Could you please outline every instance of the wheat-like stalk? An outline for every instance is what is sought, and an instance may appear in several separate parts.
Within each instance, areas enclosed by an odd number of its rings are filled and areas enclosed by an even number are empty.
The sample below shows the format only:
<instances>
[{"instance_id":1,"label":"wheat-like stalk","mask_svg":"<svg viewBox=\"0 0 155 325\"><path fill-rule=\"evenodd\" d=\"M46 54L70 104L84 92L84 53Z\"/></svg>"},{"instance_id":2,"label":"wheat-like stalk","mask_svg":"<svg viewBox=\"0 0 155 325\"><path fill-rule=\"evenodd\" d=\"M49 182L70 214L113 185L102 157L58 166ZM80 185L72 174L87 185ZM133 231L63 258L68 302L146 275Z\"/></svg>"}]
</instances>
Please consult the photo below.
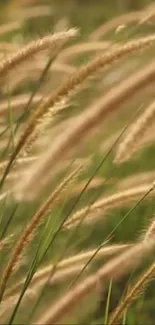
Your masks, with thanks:
<instances>
[{"instance_id":1,"label":"wheat-like stalk","mask_svg":"<svg viewBox=\"0 0 155 325\"><path fill-rule=\"evenodd\" d=\"M68 220L66 222L63 227L71 228L76 226L78 222L80 222L82 219L84 223L89 221L89 217L93 212L94 216L94 222L96 219L96 214L100 212L101 212L105 219L106 215L107 214L105 214L107 210L112 209L118 206L122 206L122 205L131 203L131 202L136 200L149 191L148 195L155 195L154 191L153 193L154 188L154 184L150 184L152 183L142 186L133 187L130 189L123 191L118 192L98 200L93 204L85 207L78 211ZM92 222L92 218L90 217L91 222Z\"/></svg>"},{"instance_id":2,"label":"wheat-like stalk","mask_svg":"<svg viewBox=\"0 0 155 325\"><path fill-rule=\"evenodd\" d=\"M147 130L153 122L155 119L155 101L153 101L145 110L139 117L136 122L133 123L129 128L126 133L126 135L122 141L120 143L117 149L116 155L114 159L115 163L121 163L130 159L132 156L136 148L136 146L141 140L144 137Z\"/></svg>"},{"instance_id":3,"label":"wheat-like stalk","mask_svg":"<svg viewBox=\"0 0 155 325\"><path fill-rule=\"evenodd\" d=\"M35 38L26 45L24 40L26 32L11 36L11 42L2 40L0 47L0 82L1 86L0 115L0 170L1 178L0 183L1 227L0 252L2 256L0 284L0 323L13 323L21 319L36 324L57 324L78 321L81 316L80 306L84 306L82 312L82 316L95 321L100 315L106 296L108 285L121 279L120 294L121 286L125 284L123 277L145 260L155 247L155 218L141 231L138 241L119 243L113 237L122 221L142 202L149 205L155 195L155 171L151 171L152 161L146 173L137 173L138 166L131 160L131 171L125 165L121 171L119 164L126 161L139 150L154 141L155 103L154 99L155 65L154 60L147 65L145 60L150 59L154 48L155 34L137 39L137 32L141 30L142 24L154 23L155 4L152 4L142 10L131 12L115 18L96 29L86 40L82 37L80 42L66 48L66 43L75 39L79 32L77 28L68 28L70 23L67 17L61 18L53 28L53 33L41 38ZM55 244L53 248L54 256L43 254L39 268L27 276L27 272L32 259L35 263L33 249L25 260L28 248L36 244L37 236L49 217L49 213L54 217L57 210L62 210L64 203L68 213L60 222L60 226L54 234ZM9 17L15 20L10 24L0 25L0 36L19 29L25 20L34 19L34 23L41 23L34 18L47 17L47 23L54 7L35 5L36 0L22 0L22 5L14 0L6 7L5 18ZM108 291L105 318L105 322L109 325L119 324L128 307L136 300L155 274L155 261L129 288L114 308L109 303L111 284ZM105 222L114 211L126 207L130 207L129 211L118 222L106 241L104 228ZM136 104L143 101L149 105L120 131L123 123L126 119L126 109L133 110ZM18 224L18 208L26 214L25 205L27 201L30 211L38 204L36 211L21 229L22 224ZM92 225L100 219L103 225L102 244L98 244L101 238L95 238L92 233L97 230ZM32 110L28 110L28 114L23 114L30 99L32 103ZM110 31L118 39L118 43L107 38ZM15 236L19 226L19 237L12 242L12 228ZM119 179L120 173L130 173L130 177ZM98 73L97 82L86 82ZM141 52L153 45L152 49L142 56ZM22 89L30 89L32 84L32 96ZM52 294L51 301L46 301L50 290ZM82 176L83 168L89 164L89 168ZM115 158L110 158L116 144ZM46 233L41 243L46 247ZM140 51L139 56L132 57L129 61L129 57ZM100 163L96 165L98 152L100 156ZM130 40L125 41L127 31ZM108 170L108 176L100 176ZM127 58L121 65L117 63ZM75 181L75 187L69 184ZM76 206L80 200L80 209ZM123 112L117 112L121 107ZM87 148L87 139L90 144ZM40 199L40 203L34 201Z\"/></svg>"},{"instance_id":4,"label":"wheat-like stalk","mask_svg":"<svg viewBox=\"0 0 155 325\"><path fill-rule=\"evenodd\" d=\"M124 299L120 302L118 306L113 313L110 318L108 325L113 325L120 324L120 320L124 311L134 302L134 300L138 298L140 294L145 288L147 285L152 279L152 278L155 274L155 263L153 263L147 270L139 279L136 283L136 284L132 286Z\"/></svg>"},{"instance_id":5,"label":"wheat-like stalk","mask_svg":"<svg viewBox=\"0 0 155 325\"><path fill-rule=\"evenodd\" d=\"M53 107L56 103L61 101L68 97L71 93L89 77L104 67L111 64L121 58L125 55L129 54L146 47L152 45L155 39L154 35L147 37L126 43L126 44L118 47L112 51L109 52L92 60L88 64L81 68L74 74L65 81L56 91L47 97L32 116L28 126L23 134L20 139L16 147L11 160L12 162L24 146L33 132L39 120L44 117L47 112L49 107ZM100 116L102 112L98 112ZM95 122L95 115L93 119ZM92 125L92 120L90 124ZM92 115L90 118L92 119Z\"/></svg>"},{"instance_id":6,"label":"wheat-like stalk","mask_svg":"<svg viewBox=\"0 0 155 325\"><path fill-rule=\"evenodd\" d=\"M70 182L74 180L75 178L79 173L83 167L83 165L77 168L66 178L63 181L55 190L45 201L34 215L28 224L24 231L22 235L19 239L13 251L7 266L0 282L0 298L2 299L3 294L5 290L7 283L12 273L13 268L14 268L18 261L23 251L33 239L35 234L36 230L43 221L45 217L49 211L49 209L53 208L60 198L62 198L64 194L64 192Z\"/></svg>"},{"instance_id":7,"label":"wheat-like stalk","mask_svg":"<svg viewBox=\"0 0 155 325\"><path fill-rule=\"evenodd\" d=\"M92 128L102 123L105 118L111 113L119 107L125 101L133 95L138 91L149 85L155 78L155 67L154 63L149 64L149 65L127 79L125 83L124 80L120 85L116 86L109 91L107 95L103 96L103 99L99 100L77 118L77 120L64 135L60 135L51 148L51 145L49 148L43 155L38 166L33 167L29 177L25 183L25 193L31 192L31 188L34 183L39 180L40 176L44 174L44 184L48 184L48 176L46 172L48 170L55 166L69 151L79 144L81 140L89 134ZM15 150L14 154L18 152L32 132L36 122L35 118L29 125L27 130L19 142ZM53 94L53 98L54 98L63 93L67 94L69 90L68 88L72 86L77 85L77 80L73 78L73 82L69 79L68 86L66 82L64 86L60 87L60 91L56 92L55 97ZM79 72L80 81L83 77L83 74L88 75L87 67L85 72L82 68L82 76L80 77L81 73ZM94 66L88 65L91 71ZM38 114L40 115L42 111L43 106ZM95 60L95 65L98 64ZM117 53L117 50L113 53ZM78 73L77 78L78 80Z\"/></svg>"},{"instance_id":8,"label":"wheat-like stalk","mask_svg":"<svg viewBox=\"0 0 155 325\"><path fill-rule=\"evenodd\" d=\"M52 287L51 286L56 284L60 284L64 281L69 281L69 279L71 279L80 272L82 271L85 265L83 264L78 264L78 265L67 267L64 268L59 270L50 278L50 274L45 274L43 278L39 279L36 283L32 283L26 291L22 301L22 306L24 306L29 300L32 301L37 298L37 295L46 284L48 280L48 286ZM18 292L15 293L8 297L2 302L0 310L0 322L4 322L8 317L8 313L5 312L7 311L12 312L12 310L17 303L19 297ZM90 267L88 266L87 270Z\"/></svg>"},{"instance_id":9,"label":"wheat-like stalk","mask_svg":"<svg viewBox=\"0 0 155 325\"><path fill-rule=\"evenodd\" d=\"M146 231L145 231L143 236L143 240L148 241L152 236L152 239L155 235L155 221L154 217L152 221L151 219L151 222L149 226Z\"/></svg>"},{"instance_id":10,"label":"wheat-like stalk","mask_svg":"<svg viewBox=\"0 0 155 325\"><path fill-rule=\"evenodd\" d=\"M18 51L11 55L5 60L1 62L0 67L0 78L5 77L11 70L12 69L16 68L20 63L24 62L29 59L31 59L34 55L39 53L41 51L48 49L53 52L53 56L57 53L59 52L62 47L66 42L68 40L76 36L77 34L77 30L75 29L70 29L70 30L58 33L56 33L52 35L48 35L42 38L35 41L33 41L27 45L22 49L18 50Z\"/></svg>"},{"instance_id":11,"label":"wheat-like stalk","mask_svg":"<svg viewBox=\"0 0 155 325\"><path fill-rule=\"evenodd\" d=\"M95 257L92 259L96 260L108 257L111 257L129 248L132 244L117 244L113 245L107 246L101 248L95 255L96 249L91 250L83 252L78 254L64 259L57 263L56 268L55 275L52 275L52 279L57 273L57 272L62 270L68 268L72 267L74 265L78 265L82 263L87 263L90 259L91 257ZM41 281L52 274L52 270L54 270L54 265L52 264L42 268L35 273L32 280L31 281L31 286L37 285L38 281ZM6 290L6 297L10 296L17 293L21 288L25 281L25 279L23 279L11 287L10 289Z\"/></svg>"},{"instance_id":12,"label":"wheat-like stalk","mask_svg":"<svg viewBox=\"0 0 155 325\"><path fill-rule=\"evenodd\" d=\"M67 293L63 295L63 297L56 301L54 305L49 307L45 312L35 323L36 325L43 324L59 324L66 315L67 314L73 312L73 309L82 302L83 299L91 292L96 289L99 281L104 281L105 286L109 279L113 278L114 280L118 279L130 270L134 266L136 266L141 259L151 251L154 246L154 242L152 241L147 242L139 243L128 249L117 257L113 259L104 266L99 269L95 274L89 276L83 281L79 284L75 286L71 289Z\"/></svg>"},{"instance_id":13,"label":"wheat-like stalk","mask_svg":"<svg viewBox=\"0 0 155 325\"><path fill-rule=\"evenodd\" d=\"M119 323L124 311L138 298L140 294L145 288L149 283L151 281L155 274L155 263L153 263L144 273L139 279L130 289L124 298L120 301L118 305L112 314L109 321L108 325L112 325L119 324ZM153 218L153 220L144 233L141 239L142 241L147 242L152 238L152 240L154 240L155 230L155 221Z\"/></svg>"},{"instance_id":14,"label":"wheat-like stalk","mask_svg":"<svg viewBox=\"0 0 155 325\"><path fill-rule=\"evenodd\" d=\"M26 157L31 151L34 143L38 138L41 135L52 120L56 114L67 107L67 104L65 100L63 100L60 102L55 104L54 107L48 109L48 112L45 114L43 119L38 120L38 122L33 132L29 137L27 142L20 154L21 158L22 156Z\"/></svg>"}]
</instances>

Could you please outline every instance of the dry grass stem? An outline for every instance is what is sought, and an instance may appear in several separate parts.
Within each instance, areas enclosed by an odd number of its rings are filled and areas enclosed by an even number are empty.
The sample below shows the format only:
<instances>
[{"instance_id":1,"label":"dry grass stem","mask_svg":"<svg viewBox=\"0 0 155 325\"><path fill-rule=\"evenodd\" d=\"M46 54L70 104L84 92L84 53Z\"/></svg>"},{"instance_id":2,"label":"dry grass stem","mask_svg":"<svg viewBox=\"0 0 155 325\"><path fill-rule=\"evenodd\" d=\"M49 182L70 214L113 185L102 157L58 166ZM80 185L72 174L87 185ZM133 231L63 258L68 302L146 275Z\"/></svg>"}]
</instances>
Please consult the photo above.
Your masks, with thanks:
<instances>
[{"instance_id":1,"label":"dry grass stem","mask_svg":"<svg viewBox=\"0 0 155 325\"><path fill-rule=\"evenodd\" d=\"M143 238L143 240L147 241L155 236L155 220L153 217L153 222L152 220L149 226L145 232Z\"/></svg>"},{"instance_id":2,"label":"dry grass stem","mask_svg":"<svg viewBox=\"0 0 155 325\"><path fill-rule=\"evenodd\" d=\"M69 183L75 179L83 167L84 166L80 166L70 174L55 190L47 199L41 206L37 212L34 215L28 224L24 231L22 235L19 239L13 251L7 266L1 279L0 286L0 298L2 299L7 283L11 275L14 268L18 262L23 251L33 239L35 234L36 230L43 221L45 217L48 213L51 208L57 204L59 199L63 197L65 189L66 189Z\"/></svg>"},{"instance_id":3,"label":"dry grass stem","mask_svg":"<svg viewBox=\"0 0 155 325\"><path fill-rule=\"evenodd\" d=\"M74 29L70 29L70 30L58 33L51 35L49 35L35 41L33 41L23 48L11 55L5 60L1 62L0 67L0 78L5 77L10 71L16 67L21 63L32 58L34 55L39 53L40 51L47 50L53 51L53 56L58 52L59 52L62 47L67 41L68 40L76 36L78 30Z\"/></svg>"},{"instance_id":4,"label":"dry grass stem","mask_svg":"<svg viewBox=\"0 0 155 325\"><path fill-rule=\"evenodd\" d=\"M23 307L25 303L27 303L29 299L33 301L33 300L37 298L37 296L41 290L46 284L48 281L48 287L52 287L51 286L62 282L65 281L67 282L80 272L82 271L85 265L83 264L77 264L79 265L63 268L62 270L58 270L50 279L50 273L44 274L44 277L38 280L34 285L33 281L32 283L25 293L22 301L22 305ZM16 292L16 293L6 298L2 303L0 311L0 321L4 320L8 317L8 313L5 312L7 311L12 312L12 310L16 304L19 298L18 292Z\"/></svg>"},{"instance_id":5,"label":"dry grass stem","mask_svg":"<svg viewBox=\"0 0 155 325\"><path fill-rule=\"evenodd\" d=\"M88 276L85 280L75 286L71 289L67 293L63 295L63 297L56 301L54 305L49 307L45 313L36 321L33 323L37 325L42 324L59 324L66 315L67 314L72 312L82 301L87 295L98 287L98 283L103 281L105 286L112 277L115 281L128 272L132 267L137 265L154 247L154 242L152 241L147 242L139 243L128 249L117 257L113 259L102 267L93 275Z\"/></svg>"},{"instance_id":6,"label":"dry grass stem","mask_svg":"<svg viewBox=\"0 0 155 325\"><path fill-rule=\"evenodd\" d=\"M124 138L120 143L117 150L115 158L115 163L121 163L130 159L134 153L136 146L138 142L141 142L141 139L144 137L147 130L153 122L155 119L155 101L153 101L145 110L139 117L136 122L133 123L128 129Z\"/></svg>"},{"instance_id":7,"label":"dry grass stem","mask_svg":"<svg viewBox=\"0 0 155 325\"><path fill-rule=\"evenodd\" d=\"M66 131L63 136L58 137L57 141L53 144L52 148L50 147L40 160L40 162L37 167L32 166L32 174L30 171L30 176L25 185L25 193L31 191L32 184L38 182L40 175L44 175L44 184L48 184L48 176L46 171L53 168L61 160L59 158L64 159L65 155L73 148L79 144L90 132L94 127L102 123L107 116L114 111L119 108L121 104L140 90L141 90L147 86L155 80L155 64L153 62L138 72L127 79L125 83L124 80L120 85L113 87L104 97L99 100L89 108L77 118L77 122ZM34 128L36 123L36 119L32 120L27 130L19 142L16 148L16 153L18 152L32 132ZM73 83L69 78L69 82L60 88L60 89L52 96L54 103L58 95L58 93L63 93L67 94L72 83L72 87L77 83L78 73L76 78L73 77ZM79 71L80 80L83 79L83 74L88 75L88 71L90 72L94 66L90 64L90 70L87 71L87 68L82 69L81 74ZM40 111L39 116L45 108L43 104L43 108L40 107ZM95 60L95 65L98 64ZM128 48L127 44L125 47ZM115 53L118 51L116 49Z\"/></svg>"},{"instance_id":8,"label":"dry grass stem","mask_svg":"<svg viewBox=\"0 0 155 325\"><path fill-rule=\"evenodd\" d=\"M53 107L56 103L60 102L65 99L80 85L89 77L104 67L111 64L121 58L128 54L128 55L136 51L144 48L149 45L152 45L155 39L154 35L151 36L147 37L135 41L131 41L121 46L110 52L96 58L89 62L88 64L81 68L74 74L65 81L55 92L48 96L38 108L32 117L27 128L21 137L14 151L12 159L17 156L21 149L26 143L28 139L34 131L38 121L46 115L49 107ZM89 130L97 121L99 116L105 115L105 107L101 115L100 107L95 115L91 111L90 118L88 115L89 123ZM81 129L81 133L83 136L83 125L85 130L87 130L88 119L86 125L82 124ZM143 84L143 82L140 83Z\"/></svg>"},{"instance_id":9,"label":"dry grass stem","mask_svg":"<svg viewBox=\"0 0 155 325\"><path fill-rule=\"evenodd\" d=\"M57 279L57 274L59 274L59 270L61 273L61 270L65 269L64 271L69 268L76 264L78 265L82 263L87 263L92 256L94 256L94 260L113 256L116 254L120 253L131 246L131 244L118 244L114 245L113 245L101 248L95 256L94 255L96 251L96 249L90 250L86 252L81 253L74 256L69 257L57 263L56 272L52 277L51 279L55 278L56 277ZM52 272L54 265L49 265L39 270L35 273L31 282L31 286L33 287L33 286L37 285L38 281L41 281L47 277L49 277ZM25 279L23 279L20 281L15 285L11 288L6 291L6 295L7 297L13 294L17 294L17 293L21 288L25 281Z\"/></svg>"},{"instance_id":10,"label":"dry grass stem","mask_svg":"<svg viewBox=\"0 0 155 325\"><path fill-rule=\"evenodd\" d=\"M95 3L89 9L88 25L93 20L88 29L84 20L86 5L72 7L70 2L62 9L59 3L39 4L37 0L8 0L2 7L0 31L0 127L0 265L0 324L24 323L39 325L63 324L84 322L97 323L104 319L106 325L126 324L136 318L141 322L145 319L153 322L152 307L153 279L155 275L155 261L151 261L155 248L155 217L153 212L155 192L155 173L153 156L155 147L155 98L154 94L155 78L155 63L153 57L155 46L155 3L145 7L139 2L132 13L122 1L110 12L107 6L102 25L97 25L101 18L100 7ZM76 20L79 26L86 28L83 32L72 26L76 9L85 11ZM152 280L152 286L141 302L140 295ZM52 32L42 37L43 30L52 28ZM128 308L137 298L137 303L128 313ZM116 14L110 19L116 8L121 17Z\"/></svg>"},{"instance_id":11,"label":"dry grass stem","mask_svg":"<svg viewBox=\"0 0 155 325\"><path fill-rule=\"evenodd\" d=\"M120 302L118 306L115 310L110 318L108 325L113 325L120 324L120 320L124 311L134 302L134 300L138 298L140 294L145 288L155 275L155 263L153 263L147 270L139 279L135 285L131 287L131 288L124 299Z\"/></svg>"},{"instance_id":12,"label":"dry grass stem","mask_svg":"<svg viewBox=\"0 0 155 325\"><path fill-rule=\"evenodd\" d=\"M44 116L43 118L39 119L34 131L33 132L29 137L28 140L25 145L22 152L21 152L20 156L27 156L31 151L34 144L38 138L39 137L40 137L46 128L55 116L57 114L61 111L67 107L67 103L64 99L60 102L55 104L54 107L48 109L48 111Z\"/></svg>"},{"instance_id":13,"label":"dry grass stem","mask_svg":"<svg viewBox=\"0 0 155 325\"><path fill-rule=\"evenodd\" d=\"M154 189L154 185L152 184L153 183L142 186L132 187L133 188L124 191L120 191L120 192L110 195L102 199L97 200L94 204L87 206L82 209L78 211L68 220L66 222L63 227L71 228L76 226L78 222L83 221L83 222L87 222L89 221L89 217L93 212L94 216L93 219L96 220L96 214L102 212L102 215L105 219L107 210L112 209L116 207L121 206L125 204L129 204L133 201L135 201L143 195L148 192L149 192L148 196L153 195L155 195ZM92 218L90 218L90 219L92 223Z\"/></svg>"}]
</instances>

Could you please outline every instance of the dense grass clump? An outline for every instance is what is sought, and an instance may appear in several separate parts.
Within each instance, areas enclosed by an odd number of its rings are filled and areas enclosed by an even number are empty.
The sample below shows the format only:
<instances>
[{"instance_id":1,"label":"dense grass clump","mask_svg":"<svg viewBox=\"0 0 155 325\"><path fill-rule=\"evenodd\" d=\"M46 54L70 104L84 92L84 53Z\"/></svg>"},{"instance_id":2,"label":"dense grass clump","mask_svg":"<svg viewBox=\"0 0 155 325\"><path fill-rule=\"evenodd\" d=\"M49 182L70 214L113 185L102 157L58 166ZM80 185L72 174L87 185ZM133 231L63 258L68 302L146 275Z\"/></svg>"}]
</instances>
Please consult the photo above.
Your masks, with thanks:
<instances>
[{"instance_id":1,"label":"dense grass clump","mask_svg":"<svg viewBox=\"0 0 155 325\"><path fill-rule=\"evenodd\" d=\"M155 182L154 151L155 103L154 99L155 71L154 53L155 45L154 4L136 10L121 14L102 22L99 17L97 26L92 14L92 27L83 29L82 15L73 25L74 16L69 10L69 4L63 11L59 1L55 4L32 1L12 1L5 2L2 8L5 18L0 14L0 141L0 264L0 324L110 324L154 324L154 285L155 264L154 260L155 240L155 220L154 216ZM53 31L43 34L53 18ZM97 18L97 6L92 5L92 10ZM14 14L14 20L9 19Z\"/></svg>"}]
</instances>

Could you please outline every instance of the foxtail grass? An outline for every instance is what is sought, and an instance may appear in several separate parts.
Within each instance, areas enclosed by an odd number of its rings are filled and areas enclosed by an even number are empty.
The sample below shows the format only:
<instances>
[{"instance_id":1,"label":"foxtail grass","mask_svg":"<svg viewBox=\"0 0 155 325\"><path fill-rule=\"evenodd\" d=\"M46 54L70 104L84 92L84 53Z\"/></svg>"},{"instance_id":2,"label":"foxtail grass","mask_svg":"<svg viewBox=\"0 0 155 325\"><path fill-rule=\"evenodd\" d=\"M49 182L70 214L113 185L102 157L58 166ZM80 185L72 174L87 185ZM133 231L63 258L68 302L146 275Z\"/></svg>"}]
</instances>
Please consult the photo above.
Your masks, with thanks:
<instances>
[{"instance_id":1,"label":"foxtail grass","mask_svg":"<svg viewBox=\"0 0 155 325\"><path fill-rule=\"evenodd\" d=\"M118 279L126 273L142 259L146 255L152 250L154 246L154 242L150 241L147 243L139 243L133 247L128 249L123 253L119 256L115 258L102 267L94 274L89 276L83 281L79 284L74 287L69 291L52 306L49 307L45 312L39 319L34 322L38 325L41 324L52 324L50 323L56 324L60 323L68 313L73 312L73 309L82 302L82 300L94 290L97 288L98 281L102 281L106 285L108 280L112 278L116 281Z\"/></svg>"},{"instance_id":2,"label":"foxtail grass","mask_svg":"<svg viewBox=\"0 0 155 325\"><path fill-rule=\"evenodd\" d=\"M151 281L155 274L155 263L153 263L145 272L144 274L140 276L138 280L130 289L124 299L120 302L118 306L111 316L109 321L108 325L120 324L120 319L121 319L123 314L127 308L133 304L135 300L139 298L139 295L143 292L146 287Z\"/></svg>"},{"instance_id":3,"label":"foxtail grass","mask_svg":"<svg viewBox=\"0 0 155 325\"><path fill-rule=\"evenodd\" d=\"M53 50L54 56L56 51L59 51L66 41L76 36L77 32L77 30L76 29L72 29L65 32L61 32L57 34L52 35L48 35L42 38L35 41L33 41L22 49L9 56L9 57L0 64L0 80L2 77L6 77L6 76L10 71L10 70L15 68L24 61L30 59L41 51L48 49L51 51Z\"/></svg>"},{"instance_id":4,"label":"foxtail grass","mask_svg":"<svg viewBox=\"0 0 155 325\"><path fill-rule=\"evenodd\" d=\"M25 191L31 191L31 186L39 180L40 175L44 175L44 184L48 185L48 176L45 171L53 168L65 155L76 145L77 146L90 132L94 127L101 124L112 112L117 110L120 106L122 104L126 101L132 96L152 83L155 78L155 66L153 62L138 72L127 79L125 83L124 81L117 86L113 87L101 100L94 104L89 108L79 117L73 126L64 134L58 138L51 148L51 145L45 154L43 154L37 167L32 167L32 171L29 178L25 184ZM60 88L60 93L65 92L66 96L69 91L69 85L73 87L77 84L77 79L82 82L83 76L84 74L87 78L89 69L87 68L81 68L81 72L78 72L74 79L69 79L68 83L61 87ZM33 123L33 119L24 135L19 142L15 150L13 155L17 153L18 149L22 147L26 140L30 135L34 125L36 122L36 117ZM90 64L90 73L99 64L100 58L93 62L95 63ZM43 106L37 114L39 114L38 119L44 110L43 108L45 104ZM57 95L59 98L59 89L52 97L56 99ZM114 56L117 51L118 50L114 51ZM11 164L13 156L10 161ZM128 49L128 46L124 48Z\"/></svg>"},{"instance_id":5,"label":"foxtail grass","mask_svg":"<svg viewBox=\"0 0 155 325\"><path fill-rule=\"evenodd\" d=\"M106 214L107 210L109 210L119 206L121 207L125 204L129 204L134 201L135 201L143 195L152 189L150 193L149 192L149 196L155 195L154 191L153 193L154 185L152 184L146 184L148 185L134 187L125 191L121 191L108 196L98 200L93 204L86 207L85 207L79 211L75 212L75 213L69 220L68 219L64 225L64 227L71 228L77 225L77 223L82 219L84 223L89 220L89 216L93 213L94 217L94 222L96 218L97 220L97 213L102 212L103 220L106 218ZM90 217L91 222L92 222L92 218Z\"/></svg>"},{"instance_id":6,"label":"foxtail grass","mask_svg":"<svg viewBox=\"0 0 155 325\"><path fill-rule=\"evenodd\" d=\"M27 128L21 137L11 157L10 162L7 168L1 181L1 186L3 183L6 175L9 169L16 157L19 153L26 143L28 139L34 131L39 119L42 119L47 112L49 107L53 107L56 103L67 97L80 85L89 77L101 69L124 57L126 55L128 55L134 52L149 46L151 46L155 39L154 35L134 41L132 41L124 45L117 48L110 52L96 58L91 61L85 66L81 68L78 72L74 74L59 87L55 92L48 96L38 108L32 117ZM83 130L88 130L99 120L99 116L101 118L103 113L105 115L106 108L100 111L100 107L94 117L91 112L91 116L86 119L85 125L81 125L81 135L83 135ZM86 127L88 123L89 127ZM143 84L141 81L141 86ZM104 113L101 112L104 110Z\"/></svg>"},{"instance_id":7,"label":"foxtail grass","mask_svg":"<svg viewBox=\"0 0 155 325\"><path fill-rule=\"evenodd\" d=\"M147 130L153 122L155 119L155 102L153 101L145 110L133 124L134 125L131 125L127 131L126 137L120 143L116 153L115 160L113 160L117 163L121 163L130 159L134 153L135 148L135 144L137 147L137 143L140 142L143 137L144 137Z\"/></svg>"},{"instance_id":8,"label":"foxtail grass","mask_svg":"<svg viewBox=\"0 0 155 325\"><path fill-rule=\"evenodd\" d=\"M53 208L60 198L63 195L65 190L69 183L69 182L73 181L83 167L82 165L75 170L65 179L63 181L47 199L42 205L32 218L25 229L22 235L19 239L13 251L7 266L2 277L0 284L0 300L2 299L7 283L12 273L13 269L17 263L23 251L33 239L35 234L36 230L43 221L49 210Z\"/></svg>"}]
</instances>

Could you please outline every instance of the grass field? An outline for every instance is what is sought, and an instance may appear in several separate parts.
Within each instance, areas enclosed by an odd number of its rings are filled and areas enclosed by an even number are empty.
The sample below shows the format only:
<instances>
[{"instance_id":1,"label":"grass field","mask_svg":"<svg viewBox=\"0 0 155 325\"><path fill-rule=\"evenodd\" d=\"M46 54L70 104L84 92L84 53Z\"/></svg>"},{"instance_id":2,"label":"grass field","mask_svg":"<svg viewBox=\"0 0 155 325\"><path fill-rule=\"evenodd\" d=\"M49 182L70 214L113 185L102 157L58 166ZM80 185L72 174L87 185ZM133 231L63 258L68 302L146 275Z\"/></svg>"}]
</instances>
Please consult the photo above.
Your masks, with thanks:
<instances>
[{"instance_id":1,"label":"grass field","mask_svg":"<svg viewBox=\"0 0 155 325\"><path fill-rule=\"evenodd\" d=\"M155 48L155 3L144 1L58 1L10 0L0 5L0 165L0 324L102 324L106 325L123 324L135 325L142 324L154 324L155 314L154 310L155 274L154 254L155 250L155 221L154 217L155 205L155 102L154 98L155 72L154 54Z\"/></svg>"}]
</instances>

